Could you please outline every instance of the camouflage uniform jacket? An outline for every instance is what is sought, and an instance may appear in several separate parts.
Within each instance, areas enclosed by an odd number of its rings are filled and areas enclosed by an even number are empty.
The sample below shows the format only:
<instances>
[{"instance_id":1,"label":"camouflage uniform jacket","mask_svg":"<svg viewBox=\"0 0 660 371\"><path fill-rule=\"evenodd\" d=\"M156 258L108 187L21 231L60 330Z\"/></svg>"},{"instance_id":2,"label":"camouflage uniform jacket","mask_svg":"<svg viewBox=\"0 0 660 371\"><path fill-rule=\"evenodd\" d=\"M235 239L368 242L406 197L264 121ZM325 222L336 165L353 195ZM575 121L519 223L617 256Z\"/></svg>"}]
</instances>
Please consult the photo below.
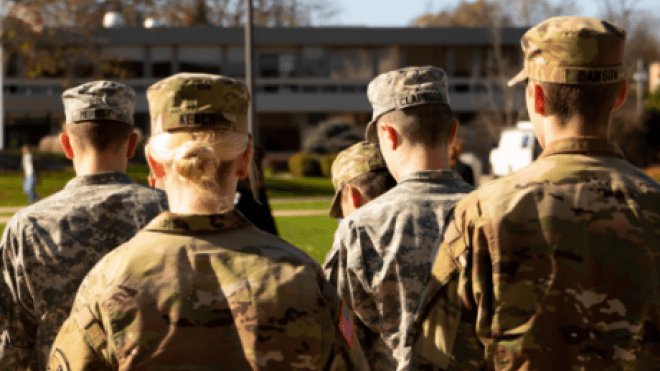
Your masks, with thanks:
<instances>
[{"instance_id":1,"label":"camouflage uniform jacket","mask_svg":"<svg viewBox=\"0 0 660 371\"><path fill-rule=\"evenodd\" d=\"M454 219L448 226L432 272L424 302L411 336L414 340L413 369L470 370L486 369L491 370L660 370L660 185L625 160L617 146L599 138L570 138L549 144L537 161L513 174L489 183L469 195L456 206Z\"/></svg>"},{"instance_id":2,"label":"camouflage uniform jacket","mask_svg":"<svg viewBox=\"0 0 660 371\"><path fill-rule=\"evenodd\" d=\"M333 247L326 258L324 269L327 276L355 313L356 331L373 370L386 370L407 369L410 349L404 345L409 325L418 306L421 293L427 282L432 253L439 247L446 218L457 201L474 189L462 180L455 171L435 171L414 172L402 178L394 188L357 210L341 222L336 233Z\"/></svg>"},{"instance_id":3,"label":"camouflage uniform jacket","mask_svg":"<svg viewBox=\"0 0 660 371\"><path fill-rule=\"evenodd\" d=\"M350 316L342 316L341 302L333 286L326 281L320 265L301 250L270 234L260 230L236 210L220 214L200 215L162 213L132 239L109 254L91 270L81 286L70 316L53 344L49 367L53 371L66 364L72 370L262 370L309 370L368 369L358 343L354 344Z\"/></svg>"},{"instance_id":4,"label":"camouflage uniform jacket","mask_svg":"<svg viewBox=\"0 0 660 371\"><path fill-rule=\"evenodd\" d=\"M61 325L67 317L79 286L86 274L105 254L134 236L136 232L162 211L167 209L166 193L136 183L126 174L117 172L76 177L69 181L63 190L16 213L7 224L0 242L1 261L0 292L0 370L5 371L25 370L31 358L36 356L39 369L45 369L51 345Z\"/></svg>"}]
</instances>

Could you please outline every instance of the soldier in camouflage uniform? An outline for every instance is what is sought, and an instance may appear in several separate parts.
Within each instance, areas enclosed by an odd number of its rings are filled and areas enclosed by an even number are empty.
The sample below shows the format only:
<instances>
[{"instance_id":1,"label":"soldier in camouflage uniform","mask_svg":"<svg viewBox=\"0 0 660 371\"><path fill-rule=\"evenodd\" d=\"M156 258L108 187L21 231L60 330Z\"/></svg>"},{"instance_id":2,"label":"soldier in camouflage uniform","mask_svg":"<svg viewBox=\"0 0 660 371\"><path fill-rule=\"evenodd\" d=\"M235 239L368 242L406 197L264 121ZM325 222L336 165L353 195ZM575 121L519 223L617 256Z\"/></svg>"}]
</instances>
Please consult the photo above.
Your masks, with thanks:
<instances>
[{"instance_id":1,"label":"soldier in camouflage uniform","mask_svg":"<svg viewBox=\"0 0 660 371\"><path fill-rule=\"evenodd\" d=\"M660 185L626 161L618 147L607 138L611 112L623 104L627 90L621 65L625 38L625 31L608 22L585 17L560 17L547 20L529 30L521 39L525 60L524 70L509 83L525 82L528 111L543 150L538 160L514 174L489 183L469 195L456 206L454 220L448 225L441 248L433 265L431 281L413 331L413 370L641 370L660 370Z\"/></svg>"},{"instance_id":2,"label":"soldier in camouflage uniform","mask_svg":"<svg viewBox=\"0 0 660 371\"><path fill-rule=\"evenodd\" d=\"M222 76L205 74L177 74L154 84L146 91L150 106L152 136L147 145L146 153L156 184L166 190L172 211L161 214L133 239L106 256L88 275L81 286L70 316L53 344L49 370L219 370L369 370L354 332L350 314L324 276L320 265L301 250L256 227L232 207L237 181L246 177L251 162L252 146L247 123L248 91L242 83Z\"/></svg>"},{"instance_id":3,"label":"soldier in camouflage uniform","mask_svg":"<svg viewBox=\"0 0 660 371\"><path fill-rule=\"evenodd\" d=\"M106 254L129 239L152 219L168 207L165 193L136 183L125 174L128 158L132 157L137 140L133 127L135 95L132 89L124 85L108 81L95 81L68 90L63 93L66 121L61 139L68 157L72 158L77 177L68 182L64 189L39 202L17 212L8 223L0 242L2 276L0 276L0 371L24 371L33 357L37 359L31 371L44 370L52 343L60 327L68 315L79 285L89 270Z\"/></svg>"},{"instance_id":4,"label":"soldier in camouflage uniform","mask_svg":"<svg viewBox=\"0 0 660 371\"><path fill-rule=\"evenodd\" d=\"M396 181L389 172L377 145L367 142L359 142L339 153L333 163L331 169L331 179L336 193L333 199L330 210L330 216L339 219L347 217L354 211L387 191L396 185Z\"/></svg>"},{"instance_id":5,"label":"soldier in camouflage uniform","mask_svg":"<svg viewBox=\"0 0 660 371\"><path fill-rule=\"evenodd\" d=\"M456 134L457 122L452 120L447 93L447 77L443 70L433 67L410 67L378 75L369 85L367 95L373 107L373 120L367 125L366 136L370 142L378 143L388 168L398 183L394 188L356 211L339 224L332 250L328 253L324 266L325 274L337 288L355 314L356 330L371 366L376 370L404 370L408 366L410 350L405 344L406 335L428 277L431 256L440 243L445 221L455 203L474 188L465 183L456 172L449 170L449 144Z\"/></svg>"}]
</instances>

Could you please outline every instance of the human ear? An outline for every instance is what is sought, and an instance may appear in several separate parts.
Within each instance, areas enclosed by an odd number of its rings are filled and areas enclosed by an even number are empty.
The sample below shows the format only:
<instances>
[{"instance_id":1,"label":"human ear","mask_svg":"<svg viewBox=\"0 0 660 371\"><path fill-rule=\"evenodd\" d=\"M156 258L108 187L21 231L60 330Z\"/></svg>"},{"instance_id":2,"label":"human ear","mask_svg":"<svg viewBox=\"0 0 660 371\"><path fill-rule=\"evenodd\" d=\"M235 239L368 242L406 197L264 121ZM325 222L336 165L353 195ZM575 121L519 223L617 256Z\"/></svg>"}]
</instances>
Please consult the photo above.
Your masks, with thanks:
<instances>
[{"instance_id":1,"label":"human ear","mask_svg":"<svg viewBox=\"0 0 660 371\"><path fill-rule=\"evenodd\" d=\"M350 196L352 205L357 209L358 208L362 205L362 196L359 191L355 188L353 187L349 187L350 189Z\"/></svg>"},{"instance_id":2,"label":"human ear","mask_svg":"<svg viewBox=\"0 0 660 371\"><path fill-rule=\"evenodd\" d=\"M155 178L161 178L165 176L164 168L163 168L162 164L161 164L155 160L153 158L150 154L147 154L147 158L148 164Z\"/></svg>"},{"instance_id":3,"label":"human ear","mask_svg":"<svg viewBox=\"0 0 660 371\"><path fill-rule=\"evenodd\" d=\"M66 157L69 159L73 159L74 157L74 152L71 145L70 141L70 137L65 133L61 133L60 136L60 141L64 149Z\"/></svg>"},{"instance_id":4,"label":"human ear","mask_svg":"<svg viewBox=\"0 0 660 371\"><path fill-rule=\"evenodd\" d=\"M536 113L540 115L545 115L546 111L545 96L545 94L542 87L534 82L534 108Z\"/></svg>"},{"instance_id":5,"label":"human ear","mask_svg":"<svg viewBox=\"0 0 660 371\"><path fill-rule=\"evenodd\" d=\"M613 111L615 111L619 109L624 104L627 97L628 90L628 86L626 80L622 80L620 89L619 94L615 103L613 107Z\"/></svg>"},{"instance_id":6,"label":"human ear","mask_svg":"<svg viewBox=\"0 0 660 371\"><path fill-rule=\"evenodd\" d=\"M132 133L129 138L129 142L126 156L130 159L134 156L136 147L138 142L138 137L137 133Z\"/></svg>"}]
</instances>

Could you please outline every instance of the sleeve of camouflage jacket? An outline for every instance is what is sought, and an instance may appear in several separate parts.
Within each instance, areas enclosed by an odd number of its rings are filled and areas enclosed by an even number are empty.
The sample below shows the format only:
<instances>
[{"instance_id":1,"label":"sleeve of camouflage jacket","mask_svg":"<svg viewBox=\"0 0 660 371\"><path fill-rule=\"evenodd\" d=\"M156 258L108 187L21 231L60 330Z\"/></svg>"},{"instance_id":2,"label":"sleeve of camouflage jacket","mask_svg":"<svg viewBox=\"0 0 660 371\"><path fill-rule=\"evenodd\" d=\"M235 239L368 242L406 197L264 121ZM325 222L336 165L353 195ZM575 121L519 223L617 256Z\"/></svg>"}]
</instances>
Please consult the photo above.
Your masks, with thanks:
<instances>
[{"instance_id":1,"label":"sleeve of camouflage jacket","mask_svg":"<svg viewBox=\"0 0 660 371\"><path fill-rule=\"evenodd\" d=\"M442 244L434 262L429 283L421 304L419 314L415 322L412 335L413 350L410 370L481 370L484 366L484 352L475 330L478 308L485 304L488 296L481 291L480 286L473 283L473 275L479 271L474 266L478 257L475 251L482 251L478 247L485 247L487 252L487 223L479 216L477 199L469 196L456 207L455 218L447 227ZM488 320L480 312L479 320Z\"/></svg>"},{"instance_id":2,"label":"sleeve of camouflage jacket","mask_svg":"<svg viewBox=\"0 0 660 371\"><path fill-rule=\"evenodd\" d=\"M2 256L0 263L2 274L0 281L0 371L12 371L26 369L35 350L35 341L37 333L37 316L33 308L33 301L30 284L22 261L20 257L26 243L24 231L19 227L16 219L12 219L6 226L0 244L0 252Z\"/></svg>"},{"instance_id":3,"label":"sleeve of camouflage jacket","mask_svg":"<svg viewBox=\"0 0 660 371\"><path fill-rule=\"evenodd\" d=\"M355 331L355 323L349 312L344 309L345 303L337 294L335 286L329 283L324 279L322 285L322 291L332 315L335 325L335 340L331 357L325 370L330 371L368 371L370 368L360 342L354 340L356 336Z\"/></svg>"},{"instance_id":4,"label":"sleeve of camouflage jacket","mask_svg":"<svg viewBox=\"0 0 660 371\"><path fill-rule=\"evenodd\" d=\"M328 255L323 267L326 276L331 283L336 286L339 296L344 299L354 320L356 336L370 363L375 369L380 367L374 366L374 362L378 362L379 359L392 359L391 350L387 348L372 346L370 338L373 334L381 334L382 314L374 297L378 294L373 291L361 250L362 244L372 244L371 240L363 233L349 223L343 221L336 234L332 250ZM386 357L378 357L379 352L387 352Z\"/></svg>"},{"instance_id":5,"label":"sleeve of camouflage jacket","mask_svg":"<svg viewBox=\"0 0 660 371\"><path fill-rule=\"evenodd\" d=\"M100 318L100 313L93 311L97 307L94 300L95 296L89 293L101 292L106 283L98 270L99 264L87 274L80 287L69 316L60 329L56 338L51 348L48 363L48 370L54 371L58 370L77 371L92 371L111 370L112 368L107 360L109 359L107 336Z\"/></svg>"}]
</instances>

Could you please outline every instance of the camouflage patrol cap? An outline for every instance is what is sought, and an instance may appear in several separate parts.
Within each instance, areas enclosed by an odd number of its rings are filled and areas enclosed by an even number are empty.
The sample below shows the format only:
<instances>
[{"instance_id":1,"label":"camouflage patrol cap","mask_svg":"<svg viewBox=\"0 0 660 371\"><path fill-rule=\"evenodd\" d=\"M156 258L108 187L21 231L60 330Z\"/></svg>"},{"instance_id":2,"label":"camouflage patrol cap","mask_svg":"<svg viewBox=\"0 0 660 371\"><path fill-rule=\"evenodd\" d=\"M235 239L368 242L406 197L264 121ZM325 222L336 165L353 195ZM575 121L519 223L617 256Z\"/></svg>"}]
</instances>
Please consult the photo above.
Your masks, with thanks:
<instances>
[{"instance_id":1,"label":"camouflage patrol cap","mask_svg":"<svg viewBox=\"0 0 660 371\"><path fill-rule=\"evenodd\" d=\"M237 80L218 75L197 73L180 73L162 80L149 87L147 91L147 96L151 118L151 135L173 130L206 128L230 130L248 134L247 112L250 100L250 96L245 85Z\"/></svg>"},{"instance_id":2,"label":"camouflage patrol cap","mask_svg":"<svg viewBox=\"0 0 660 371\"><path fill-rule=\"evenodd\" d=\"M340 152L334 161L331 168L331 175L332 181L335 191L335 195L332 202L330 210L330 216L334 218L344 217L340 205L340 199L341 191L347 183L359 176L375 170L386 168L385 162L377 145L364 141L356 144Z\"/></svg>"},{"instance_id":3,"label":"camouflage patrol cap","mask_svg":"<svg viewBox=\"0 0 660 371\"><path fill-rule=\"evenodd\" d=\"M67 90L63 93L62 98L65 110L66 122L67 125L86 121L107 120L121 122L133 126L134 122L135 100L135 93L133 89L125 85L115 82L114 81L97 81L89 82Z\"/></svg>"},{"instance_id":4,"label":"camouflage patrol cap","mask_svg":"<svg viewBox=\"0 0 660 371\"><path fill-rule=\"evenodd\" d=\"M624 30L606 21L594 18L582 17L553 17L528 30L521 39L521 43L524 54L524 68L519 74L509 81L508 85L512 86L529 78L539 81L562 84L604 84L619 81L624 78L622 59L626 35Z\"/></svg>"},{"instance_id":5,"label":"camouflage patrol cap","mask_svg":"<svg viewBox=\"0 0 660 371\"><path fill-rule=\"evenodd\" d=\"M382 74L373 79L368 86L367 95L373 109L372 120L368 123L365 134L368 141L373 143L377 142L376 127L375 123L379 117L388 112L414 106L429 104L449 104L447 75L442 69L432 66L423 67L407 67Z\"/></svg>"}]
</instances>

